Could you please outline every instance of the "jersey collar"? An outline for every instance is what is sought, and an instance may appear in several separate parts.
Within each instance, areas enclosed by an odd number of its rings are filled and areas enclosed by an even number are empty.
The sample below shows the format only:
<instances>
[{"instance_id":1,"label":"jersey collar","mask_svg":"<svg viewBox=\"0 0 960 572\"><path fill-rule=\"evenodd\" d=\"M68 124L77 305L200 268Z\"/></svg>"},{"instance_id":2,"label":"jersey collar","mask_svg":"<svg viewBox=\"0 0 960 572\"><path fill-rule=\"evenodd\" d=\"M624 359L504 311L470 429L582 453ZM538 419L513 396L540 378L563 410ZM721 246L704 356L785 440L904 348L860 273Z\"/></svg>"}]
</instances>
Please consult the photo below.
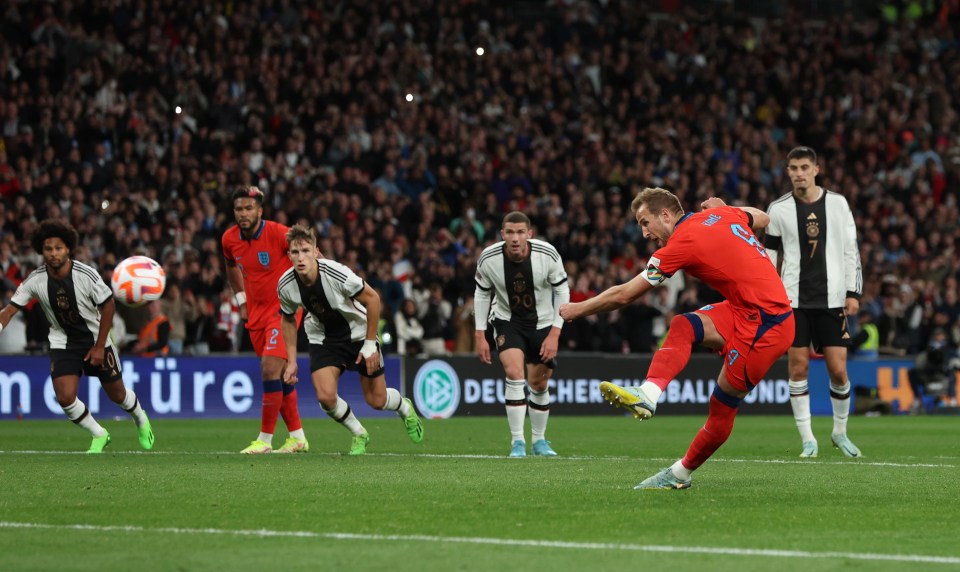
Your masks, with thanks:
<instances>
[{"instance_id":1,"label":"jersey collar","mask_svg":"<svg viewBox=\"0 0 960 572\"><path fill-rule=\"evenodd\" d=\"M244 236L242 230L238 226L238 231L240 232L240 236L242 240L252 241L258 239L262 233L265 227L265 220L261 218L261 223L258 229L252 238L248 239Z\"/></svg>"},{"instance_id":2,"label":"jersey collar","mask_svg":"<svg viewBox=\"0 0 960 572\"><path fill-rule=\"evenodd\" d=\"M675 225L675 229L682 223L684 222L695 213L691 212L687 212L689 213L686 213L677 221Z\"/></svg>"}]
</instances>

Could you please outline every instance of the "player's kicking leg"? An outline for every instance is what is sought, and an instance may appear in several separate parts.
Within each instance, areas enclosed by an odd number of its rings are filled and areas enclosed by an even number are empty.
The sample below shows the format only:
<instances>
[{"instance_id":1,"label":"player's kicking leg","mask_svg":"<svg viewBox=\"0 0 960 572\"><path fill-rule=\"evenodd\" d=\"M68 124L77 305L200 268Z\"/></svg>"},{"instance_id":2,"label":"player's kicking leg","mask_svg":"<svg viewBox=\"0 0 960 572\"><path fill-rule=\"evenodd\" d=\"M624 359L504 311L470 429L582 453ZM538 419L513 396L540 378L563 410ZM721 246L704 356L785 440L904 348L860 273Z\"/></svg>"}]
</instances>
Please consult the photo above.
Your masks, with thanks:
<instances>
[{"instance_id":1,"label":"player's kicking leg","mask_svg":"<svg viewBox=\"0 0 960 572\"><path fill-rule=\"evenodd\" d=\"M614 406L626 409L632 413L634 417L642 421L653 417L656 411L657 401L646 394L646 390L658 389L653 383L646 382L639 387L621 387L607 381L600 383L600 391L603 398ZM648 386L645 391L644 385Z\"/></svg>"},{"instance_id":2,"label":"player's kicking leg","mask_svg":"<svg viewBox=\"0 0 960 572\"><path fill-rule=\"evenodd\" d=\"M718 320L721 328L729 321L730 308L726 303L711 306L711 309L677 315L672 319L667 335L661 348L655 353L647 374L647 380L638 387L621 387L609 382L602 382L600 387L601 395L611 404L628 410L638 419L642 421L650 418L655 414L658 401L662 393L670 382L682 371L688 361L693 347L700 344L713 349L719 349L723 347L725 339L714 322Z\"/></svg>"}]
</instances>

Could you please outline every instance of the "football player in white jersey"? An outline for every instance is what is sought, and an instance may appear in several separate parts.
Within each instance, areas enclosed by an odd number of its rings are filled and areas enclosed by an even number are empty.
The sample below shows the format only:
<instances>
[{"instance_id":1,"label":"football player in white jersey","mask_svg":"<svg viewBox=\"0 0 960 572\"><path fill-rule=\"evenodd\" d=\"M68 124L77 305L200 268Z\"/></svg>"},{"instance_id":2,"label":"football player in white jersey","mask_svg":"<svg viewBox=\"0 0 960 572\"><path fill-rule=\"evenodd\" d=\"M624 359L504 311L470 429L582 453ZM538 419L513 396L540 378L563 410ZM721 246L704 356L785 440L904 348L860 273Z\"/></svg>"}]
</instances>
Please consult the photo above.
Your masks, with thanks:
<instances>
[{"instance_id":1,"label":"football player in white jersey","mask_svg":"<svg viewBox=\"0 0 960 572\"><path fill-rule=\"evenodd\" d=\"M95 419L84 403L77 396L80 375L97 376L107 396L131 415L137 426L140 445L145 450L153 449L154 441L152 427L134 392L124 386L117 352L110 339L110 330L115 310L115 303L111 290L93 268L71 259L79 238L73 227L59 220L51 219L42 222L32 237L32 246L45 262L27 277L19 286L9 304L0 311L0 333L14 314L34 300L38 300L50 325L51 378L57 400L69 419L90 432L93 438L87 453L101 453L111 442L111 436Z\"/></svg>"},{"instance_id":2,"label":"football player in white jersey","mask_svg":"<svg viewBox=\"0 0 960 572\"><path fill-rule=\"evenodd\" d=\"M279 280L278 289L282 317L281 330L287 350L287 361L283 376L284 383L296 383L298 369L296 358L297 336L296 312L302 307L307 312L303 325L309 341L311 378L321 407L330 417L352 432L353 438L349 455L364 455L370 436L352 412L348 403L338 395L338 382L343 370L359 370L361 387L366 401L374 409L395 411L403 421L409 438L416 444L423 440L423 425L410 400L402 397L396 389L385 387L384 363L377 334L378 321L367 316L380 316L381 300L376 291L346 266L320 256L313 228L295 224L287 233L288 253L293 265Z\"/></svg>"},{"instance_id":3,"label":"football player in white jersey","mask_svg":"<svg viewBox=\"0 0 960 572\"><path fill-rule=\"evenodd\" d=\"M818 457L818 443L812 431L808 380L810 347L824 355L828 376L833 415L832 443L846 456L859 457L862 453L847 435L851 388L846 363L851 337L847 329L847 316L857 316L863 285L855 222L845 197L817 185L815 179L819 172L816 153L812 148L800 146L791 150L787 156L787 172L792 184L792 191L772 202L768 208L770 221L764 242L772 262L777 266L795 312L795 340L788 352L791 405L802 442L801 458Z\"/></svg>"},{"instance_id":4,"label":"football player in white jersey","mask_svg":"<svg viewBox=\"0 0 960 572\"><path fill-rule=\"evenodd\" d=\"M489 324L505 375L505 405L511 436L511 457L526 457L524 426L528 404L525 392L526 384L530 387L529 409L533 455L556 456L555 452L545 438L550 402L548 382L555 368L560 334L563 322L559 315L559 306L569 301L569 285L561 257L554 247L545 241L533 239L529 217L515 210L504 217L501 230L502 241L484 249L477 262L475 301L475 333L478 357L485 363L492 363L490 347L487 337Z\"/></svg>"}]
</instances>

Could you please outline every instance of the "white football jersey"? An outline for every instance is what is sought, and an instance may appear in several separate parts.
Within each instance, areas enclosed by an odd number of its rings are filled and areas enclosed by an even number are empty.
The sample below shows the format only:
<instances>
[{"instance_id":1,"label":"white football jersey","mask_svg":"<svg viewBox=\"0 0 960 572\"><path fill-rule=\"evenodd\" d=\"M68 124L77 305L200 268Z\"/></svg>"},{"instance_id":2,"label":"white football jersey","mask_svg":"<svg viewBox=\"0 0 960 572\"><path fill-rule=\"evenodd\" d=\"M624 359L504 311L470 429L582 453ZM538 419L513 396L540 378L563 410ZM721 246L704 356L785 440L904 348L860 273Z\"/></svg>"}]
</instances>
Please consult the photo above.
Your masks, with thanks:
<instances>
[{"instance_id":1,"label":"white football jersey","mask_svg":"<svg viewBox=\"0 0 960 572\"><path fill-rule=\"evenodd\" d=\"M810 205L797 201L791 192L770 203L767 212L771 220L766 229L764 244L772 262L777 265L779 249L784 253L780 273L788 296L794 308L843 308L847 297L859 297L864 289L855 222L846 199L843 195L822 189L822 195Z\"/></svg>"},{"instance_id":2,"label":"white football jersey","mask_svg":"<svg viewBox=\"0 0 960 572\"><path fill-rule=\"evenodd\" d=\"M278 281L278 293L282 313L289 316L294 315L301 306L308 313L304 319L305 332L311 344L349 343L366 340L367 316L365 308L353 299L364 289L365 282L345 265L326 259L317 259L318 278L310 287L303 283L293 267L286 271Z\"/></svg>"},{"instance_id":3,"label":"white football jersey","mask_svg":"<svg viewBox=\"0 0 960 572\"><path fill-rule=\"evenodd\" d=\"M50 324L49 341L51 349L85 350L94 346L99 333L101 317L99 307L113 296L112 291L95 269L85 264L72 260L71 272L61 281L49 275L45 264L36 269L20 284L10 302L19 309L26 307L32 299L38 300ZM109 335L105 346L110 347L111 343Z\"/></svg>"},{"instance_id":4,"label":"white football jersey","mask_svg":"<svg viewBox=\"0 0 960 572\"><path fill-rule=\"evenodd\" d=\"M501 319L526 327L540 329L551 326L562 327L564 321L559 316L559 303L555 304L554 293L568 293L567 276L560 255L550 243L536 239L529 239L529 256L520 262L514 262L505 255L506 243L502 241L487 247L478 258L476 277L477 290L487 293L491 290L495 293L489 319ZM482 329L488 317L478 315L476 319L477 329Z\"/></svg>"}]
</instances>

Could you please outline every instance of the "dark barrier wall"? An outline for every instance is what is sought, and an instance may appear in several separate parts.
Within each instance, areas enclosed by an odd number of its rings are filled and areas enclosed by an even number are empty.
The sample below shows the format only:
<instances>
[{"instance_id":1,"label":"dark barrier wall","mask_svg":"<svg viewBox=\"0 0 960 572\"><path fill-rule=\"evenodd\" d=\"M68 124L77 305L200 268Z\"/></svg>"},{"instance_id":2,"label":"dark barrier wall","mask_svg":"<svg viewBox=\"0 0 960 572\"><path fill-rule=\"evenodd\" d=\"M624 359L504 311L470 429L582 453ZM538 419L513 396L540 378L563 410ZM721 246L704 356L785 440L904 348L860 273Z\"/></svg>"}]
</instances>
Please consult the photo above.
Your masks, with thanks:
<instances>
[{"instance_id":1,"label":"dark barrier wall","mask_svg":"<svg viewBox=\"0 0 960 572\"><path fill-rule=\"evenodd\" d=\"M412 396L420 412L426 417L441 418L457 415L503 415L503 376L500 364L486 365L473 356L435 359L409 359L404 364L404 388L406 395ZM612 408L602 400L598 388L600 381L607 380L624 385L639 385L651 358L599 355L564 355L550 383L552 399L551 412L565 415L623 414L622 410ZM714 355L694 355L679 379L670 384L660 401L658 415L683 414L704 414L722 361ZM908 411L913 399L907 372L912 365L911 360L850 361L847 370L852 385L878 389L880 398L892 403L896 412ZM776 363L765 378L743 401L741 414L791 414L786 358ZM815 415L833 415L824 361L815 358L810 363L811 412Z\"/></svg>"},{"instance_id":2,"label":"dark barrier wall","mask_svg":"<svg viewBox=\"0 0 960 572\"><path fill-rule=\"evenodd\" d=\"M500 364L485 365L475 357L450 357L437 359L408 359L404 365L406 394L413 397L418 409L427 418L442 418L458 415L504 415L503 401L504 381ZM651 359L625 356L574 355L561 357L559 366L549 384L552 398L551 413L565 415L623 414L623 410L613 408L602 399L599 392L599 382L606 380L622 385L639 385ZM705 412L722 361L714 355L694 356L680 378L669 385L661 400L658 414L697 414ZM784 359L773 366L768 375L744 401L742 412L746 414L789 414L790 410L786 363Z\"/></svg>"},{"instance_id":3,"label":"dark barrier wall","mask_svg":"<svg viewBox=\"0 0 960 572\"><path fill-rule=\"evenodd\" d=\"M121 358L124 383L135 390L142 405L153 418L225 418L232 417L259 418L262 398L259 361L255 356L201 357L178 356L163 358ZM29 419L62 418L63 413L55 398L49 374L50 358L0 356L0 419L10 419L19 416ZM82 377L78 395L95 415L126 416L124 412L105 397L98 380ZM299 379L297 386L301 417L326 417L316 400L316 395L309 377L309 359L298 359ZM395 415L374 410L365 403L360 387L358 374L347 371L340 379L339 394L346 399L358 417ZM400 358L386 358L387 385L400 390Z\"/></svg>"},{"instance_id":4,"label":"dark barrier wall","mask_svg":"<svg viewBox=\"0 0 960 572\"><path fill-rule=\"evenodd\" d=\"M250 356L202 357L182 356L156 359L132 358L122 359L125 384L134 388L145 408L155 417L208 418L244 417L259 418L262 395L257 358ZM474 356L433 359L409 359L403 367L401 357L386 358L387 384L414 398L420 412L427 417L444 417L452 415L503 415L503 375L499 365L484 365ZM638 385L649 364L649 359L617 355L564 355L551 385L552 412L563 415L623 414L602 401L597 388L601 380L607 379L628 385ZM0 419L27 418L62 418L62 412L55 400L49 376L49 359L45 357L0 356ZM696 354L680 378L668 387L657 415L684 414L704 414L721 362L716 356ZM895 411L908 411L913 400L907 377L912 362L906 360L852 361L847 365L852 384L878 388L880 398L893 403ZM785 360L779 361L741 407L744 414L790 414ZM810 369L811 409L815 415L831 415L826 373L822 360L812 360ZM360 417L389 415L370 409L363 400L357 374L349 371L341 379L339 391ZM105 397L96 380L91 390L87 377L82 379L79 396L96 415L126 415ZM301 381L297 384L302 416L323 417L307 374L308 364L305 358L298 361Z\"/></svg>"}]
</instances>

